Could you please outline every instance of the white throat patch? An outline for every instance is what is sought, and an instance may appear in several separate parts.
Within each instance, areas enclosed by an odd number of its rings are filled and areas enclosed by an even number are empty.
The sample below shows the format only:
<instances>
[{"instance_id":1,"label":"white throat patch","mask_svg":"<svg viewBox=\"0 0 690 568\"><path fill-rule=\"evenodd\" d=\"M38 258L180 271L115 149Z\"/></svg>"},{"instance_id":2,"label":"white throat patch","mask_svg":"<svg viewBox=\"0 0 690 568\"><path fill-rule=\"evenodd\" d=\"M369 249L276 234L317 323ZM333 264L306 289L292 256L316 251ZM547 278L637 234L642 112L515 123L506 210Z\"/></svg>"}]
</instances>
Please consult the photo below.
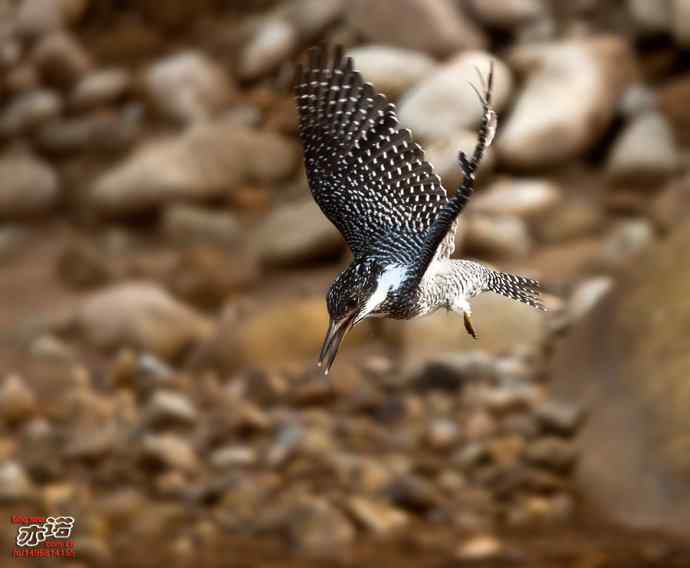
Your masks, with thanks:
<instances>
[{"instance_id":1,"label":"white throat patch","mask_svg":"<svg viewBox=\"0 0 690 568\"><path fill-rule=\"evenodd\" d=\"M394 265L385 269L380 278L376 289L367 302L363 311L363 317L371 313L384 302L390 292L398 289L407 275L407 268L399 265Z\"/></svg>"}]
</instances>

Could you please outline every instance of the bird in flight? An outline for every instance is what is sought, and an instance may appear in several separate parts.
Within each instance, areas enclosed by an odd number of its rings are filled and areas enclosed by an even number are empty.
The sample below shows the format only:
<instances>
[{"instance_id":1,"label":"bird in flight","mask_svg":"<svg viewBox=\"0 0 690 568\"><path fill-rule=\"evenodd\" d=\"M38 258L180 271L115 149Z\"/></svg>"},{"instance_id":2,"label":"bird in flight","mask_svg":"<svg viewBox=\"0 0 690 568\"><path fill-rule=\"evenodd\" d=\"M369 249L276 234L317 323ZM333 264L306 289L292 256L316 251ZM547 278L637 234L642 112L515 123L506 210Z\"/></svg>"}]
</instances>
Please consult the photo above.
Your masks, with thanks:
<instances>
[{"instance_id":1,"label":"bird in flight","mask_svg":"<svg viewBox=\"0 0 690 568\"><path fill-rule=\"evenodd\" d=\"M493 64L481 91L475 88L483 109L476 146L471 157L460 151L459 160L464 179L455 194L449 197L419 145L413 142L411 132L400 128L395 107L355 70L352 58L344 56L342 48L337 46L332 55L322 46L310 49L308 64L296 68L295 94L299 117L299 133L303 144L306 173L313 197L323 212L342 234L353 254L353 261L334 281L326 295L330 324L319 356L319 364L327 375L347 332L366 318L385 317L400 319L412 319L444 308L463 315L467 332L477 339L471 318L470 299L482 292L490 291L544 310L539 297L540 284L534 280L498 271L469 260L451 259L458 219L472 194L478 167L495 134L497 117L491 106L493 83Z\"/></svg>"}]
</instances>

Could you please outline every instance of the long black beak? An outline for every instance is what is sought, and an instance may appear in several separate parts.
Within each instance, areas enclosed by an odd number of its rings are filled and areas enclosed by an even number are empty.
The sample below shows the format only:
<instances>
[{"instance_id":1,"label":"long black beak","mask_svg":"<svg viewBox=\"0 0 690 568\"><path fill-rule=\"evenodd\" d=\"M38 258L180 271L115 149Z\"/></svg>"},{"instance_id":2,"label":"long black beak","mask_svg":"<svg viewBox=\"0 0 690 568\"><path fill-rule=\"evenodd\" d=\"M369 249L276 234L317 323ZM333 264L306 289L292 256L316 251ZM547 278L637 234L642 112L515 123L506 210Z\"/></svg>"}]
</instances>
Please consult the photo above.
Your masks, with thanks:
<instances>
[{"instance_id":1,"label":"long black beak","mask_svg":"<svg viewBox=\"0 0 690 568\"><path fill-rule=\"evenodd\" d=\"M347 333L353 326L356 320L356 312L352 313L338 321L331 320L328 331L326 336L320 353L318 365L322 368L325 375L327 375L335 359L341 343Z\"/></svg>"}]
</instances>

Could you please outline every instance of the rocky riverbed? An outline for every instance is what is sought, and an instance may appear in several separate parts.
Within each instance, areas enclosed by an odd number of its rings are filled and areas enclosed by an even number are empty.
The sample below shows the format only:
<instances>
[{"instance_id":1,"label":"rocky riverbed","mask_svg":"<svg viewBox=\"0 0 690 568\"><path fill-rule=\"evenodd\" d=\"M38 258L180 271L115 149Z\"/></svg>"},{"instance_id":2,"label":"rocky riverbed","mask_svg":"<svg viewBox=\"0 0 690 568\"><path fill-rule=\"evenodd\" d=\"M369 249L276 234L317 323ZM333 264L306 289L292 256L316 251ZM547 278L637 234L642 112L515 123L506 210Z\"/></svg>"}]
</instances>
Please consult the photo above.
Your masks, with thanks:
<instances>
[{"instance_id":1,"label":"rocky riverbed","mask_svg":"<svg viewBox=\"0 0 690 568\"><path fill-rule=\"evenodd\" d=\"M247 6L218 0L115 2L108 0L0 0L0 512L10 515L74 514L76 559L70 566L220 565L227 566L433 566L689 566L686 532L658 521L690 495L684 475L687 358L679 345L688 338L682 294L654 283L655 274L672 281L673 258L688 263L681 252L690 208L687 95L690 91L690 68L681 56L690 39L684 24L689 2L591 2L406 0L379 2L328 0L262 1ZM442 313L412 322L377 321L359 326L349 337L327 381L314 365L328 321L323 297L329 282L348 262L344 242L312 201L303 170L290 84L292 69L307 47L321 40L346 46L365 76L398 105L402 125L411 128L450 192L459 183L458 150L472 150L481 109L468 82L495 60L499 134L480 170L480 186L459 227L455 253L538 279L545 285L545 314L494 296L480 296L473 305L479 342L467 336L460 318ZM651 348L618 313L634 313L652 334L662 319L674 328ZM17 527L0 522L2 550L12 550ZM640 444L629 444L619 418L641 429ZM606 499L617 476L629 476L617 502ZM647 311L649 290L661 290L661 313ZM636 386L623 398L615 390L628 380ZM627 511L635 511L636 526L625 526ZM590 395L600 382L607 385L595 401ZM675 498L653 490L672 485ZM647 422L635 418L642 399ZM655 468L643 466L645 455L653 455ZM639 364L624 349L634 344Z\"/></svg>"}]
</instances>

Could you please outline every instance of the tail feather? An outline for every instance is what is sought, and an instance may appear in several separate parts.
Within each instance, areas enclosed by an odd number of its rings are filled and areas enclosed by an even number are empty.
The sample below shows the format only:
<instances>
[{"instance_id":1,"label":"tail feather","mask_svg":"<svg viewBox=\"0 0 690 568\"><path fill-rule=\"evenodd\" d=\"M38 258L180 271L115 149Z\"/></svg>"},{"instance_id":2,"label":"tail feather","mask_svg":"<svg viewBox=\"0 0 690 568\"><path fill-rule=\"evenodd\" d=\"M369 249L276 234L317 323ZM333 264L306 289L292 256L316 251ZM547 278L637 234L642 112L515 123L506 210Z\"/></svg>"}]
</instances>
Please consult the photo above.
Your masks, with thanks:
<instances>
[{"instance_id":1,"label":"tail feather","mask_svg":"<svg viewBox=\"0 0 690 568\"><path fill-rule=\"evenodd\" d=\"M514 300L524 303L541 310L547 311L540 297L541 286L538 281L524 277L497 271L491 271L488 279L487 288L488 290L499 294Z\"/></svg>"}]
</instances>

